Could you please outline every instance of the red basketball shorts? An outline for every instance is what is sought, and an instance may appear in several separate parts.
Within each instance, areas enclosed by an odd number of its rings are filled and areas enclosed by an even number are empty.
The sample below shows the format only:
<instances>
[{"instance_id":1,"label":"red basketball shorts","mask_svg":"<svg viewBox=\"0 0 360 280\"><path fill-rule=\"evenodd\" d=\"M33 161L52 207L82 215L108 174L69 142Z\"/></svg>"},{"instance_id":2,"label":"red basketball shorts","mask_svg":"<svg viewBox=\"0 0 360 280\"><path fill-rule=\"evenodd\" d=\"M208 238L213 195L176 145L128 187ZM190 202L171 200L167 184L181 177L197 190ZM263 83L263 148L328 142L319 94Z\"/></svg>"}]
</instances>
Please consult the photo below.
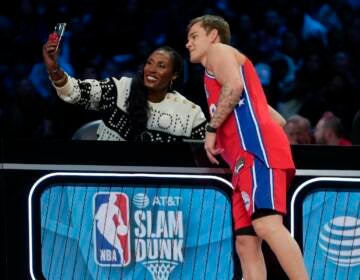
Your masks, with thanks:
<instances>
[{"instance_id":1,"label":"red basketball shorts","mask_svg":"<svg viewBox=\"0 0 360 280\"><path fill-rule=\"evenodd\" d=\"M284 214L286 213L286 192L295 173L295 169L276 169L268 168L262 161L246 153L246 156L238 159L233 171L232 183L234 187L232 198L232 211L235 231L247 227L251 226L251 217L257 210L264 209L271 209L277 212Z\"/></svg>"}]
</instances>

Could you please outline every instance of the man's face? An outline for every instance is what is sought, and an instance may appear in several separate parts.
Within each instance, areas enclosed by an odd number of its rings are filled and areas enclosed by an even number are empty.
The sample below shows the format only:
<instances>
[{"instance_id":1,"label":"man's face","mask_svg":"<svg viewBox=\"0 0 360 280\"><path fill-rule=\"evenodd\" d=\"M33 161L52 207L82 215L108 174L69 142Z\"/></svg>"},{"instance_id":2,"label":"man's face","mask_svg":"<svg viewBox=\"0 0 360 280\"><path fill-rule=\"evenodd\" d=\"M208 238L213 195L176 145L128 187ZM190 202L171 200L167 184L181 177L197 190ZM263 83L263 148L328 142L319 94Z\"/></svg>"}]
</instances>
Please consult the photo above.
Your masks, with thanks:
<instances>
[{"instance_id":1,"label":"man's face","mask_svg":"<svg viewBox=\"0 0 360 280\"><path fill-rule=\"evenodd\" d=\"M186 47L189 51L190 57L190 61L193 63L199 63L203 62L203 60L206 54L206 52L211 43L210 38L203 27L201 26L201 22L200 22L193 24L188 33Z\"/></svg>"}]
</instances>

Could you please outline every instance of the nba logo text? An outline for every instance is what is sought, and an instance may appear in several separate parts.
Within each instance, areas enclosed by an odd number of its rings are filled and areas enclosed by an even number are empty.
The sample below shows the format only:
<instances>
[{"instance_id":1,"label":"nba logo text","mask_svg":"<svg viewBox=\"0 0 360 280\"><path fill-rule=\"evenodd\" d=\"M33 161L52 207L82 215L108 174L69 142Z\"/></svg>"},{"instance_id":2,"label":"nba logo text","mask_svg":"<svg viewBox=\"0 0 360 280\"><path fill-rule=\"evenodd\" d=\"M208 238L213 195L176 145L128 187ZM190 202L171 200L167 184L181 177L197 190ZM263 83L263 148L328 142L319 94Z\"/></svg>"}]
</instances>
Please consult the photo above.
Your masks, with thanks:
<instances>
[{"instance_id":1,"label":"nba logo text","mask_svg":"<svg viewBox=\"0 0 360 280\"><path fill-rule=\"evenodd\" d=\"M115 266L122 267L127 266L130 262L130 238L129 215L129 200L126 194L119 192L97 192L93 198L94 220L94 237L95 261L98 265L105 266Z\"/></svg>"},{"instance_id":2,"label":"nba logo text","mask_svg":"<svg viewBox=\"0 0 360 280\"><path fill-rule=\"evenodd\" d=\"M183 249L184 251L184 232L183 213L180 206L181 200L180 196L161 195L149 196L144 193L137 193L133 198L132 202L138 208L133 212L134 216L133 230L135 254L134 258L137 263L142 263L150 272L154 280L168 279L170 274L175 268L179 264L184 262Z\"/></svg>"}]
</instances>

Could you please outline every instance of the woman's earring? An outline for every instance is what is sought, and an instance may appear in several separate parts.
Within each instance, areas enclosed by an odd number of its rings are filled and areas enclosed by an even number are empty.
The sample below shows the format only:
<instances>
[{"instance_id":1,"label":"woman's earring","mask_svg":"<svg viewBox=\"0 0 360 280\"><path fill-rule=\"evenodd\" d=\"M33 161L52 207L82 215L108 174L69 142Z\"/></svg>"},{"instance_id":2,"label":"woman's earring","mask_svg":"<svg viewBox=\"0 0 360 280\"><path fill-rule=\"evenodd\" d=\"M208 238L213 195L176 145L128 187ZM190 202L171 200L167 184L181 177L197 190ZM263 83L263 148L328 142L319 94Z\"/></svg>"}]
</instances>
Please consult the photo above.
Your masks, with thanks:
<instances>
[{"instance_id":1,"label":"woman's earring","mask_svg":"<svg viewBox=\"0 0 360 280\"><path fill-rule=\"evenodd\" d=\"M169 86L169 91L173 91L173 87L172 89L173 85L173 80L171 80Z\"/></svg>"}]
</instances>

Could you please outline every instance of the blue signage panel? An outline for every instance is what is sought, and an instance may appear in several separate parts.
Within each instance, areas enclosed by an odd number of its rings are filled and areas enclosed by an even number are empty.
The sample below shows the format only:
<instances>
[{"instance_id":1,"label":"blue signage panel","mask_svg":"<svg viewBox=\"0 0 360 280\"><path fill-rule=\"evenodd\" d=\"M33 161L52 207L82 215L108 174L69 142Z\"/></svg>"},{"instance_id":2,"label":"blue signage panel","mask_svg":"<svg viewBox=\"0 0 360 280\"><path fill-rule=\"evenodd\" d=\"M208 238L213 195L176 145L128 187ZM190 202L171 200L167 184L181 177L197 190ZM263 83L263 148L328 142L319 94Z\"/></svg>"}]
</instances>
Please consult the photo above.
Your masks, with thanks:
<instances>
[{"instance_id":1,"label":"blue signage panel","mask_svg":"<svg viewBox=\"0 0 360 280\"><path fill-rule=\"evenodd\" d=\"M294 217L293 228L300 225L297 230L301 230L302 240L302 244L305 262L311 279L360 279L360 179L338 178L317 178L304 183L303 185L299 187L299 192L303 191L301 202L302 216L301 221Z\"/></svg>"},{"instance_id":2,"label":"blue signage panel","mask_svg":"<svg viewBox=\"0 0 360 280\"><path fill-rule=\"evenodd\" d=\"M53 174L36 184L29 200L30 214L31 251L32 273L36 279L39 274L46 279L220 279L233 279L233 244L231 210L229 196L230 184L222 178L211 176L161 175L141 175L97 174L90 176L86 174ZM41 220L36 223L37 214ZM38 256L42 261L36 262ZM40 250L39 256L35 250Z\"/></svg>"}]
</instances>

